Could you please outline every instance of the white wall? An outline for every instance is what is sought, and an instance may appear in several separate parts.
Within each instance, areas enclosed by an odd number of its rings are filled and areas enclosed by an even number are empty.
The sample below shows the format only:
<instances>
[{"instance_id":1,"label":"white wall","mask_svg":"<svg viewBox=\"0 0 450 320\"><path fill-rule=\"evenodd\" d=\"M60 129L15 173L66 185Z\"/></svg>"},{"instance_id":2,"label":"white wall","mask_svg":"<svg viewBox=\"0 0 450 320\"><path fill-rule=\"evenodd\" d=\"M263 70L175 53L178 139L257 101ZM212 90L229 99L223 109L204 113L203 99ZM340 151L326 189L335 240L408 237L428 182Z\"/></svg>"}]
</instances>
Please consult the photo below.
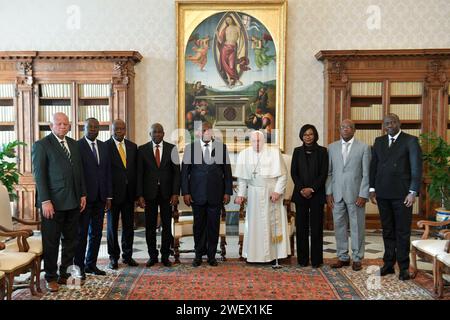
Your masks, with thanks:
<instances>
[{"instance_id":1,"label":"white wall","mask_svg":"<svg viewBox=\"0 0 450 320\"><path fill-rule=\"evenodd\" d=\"M168 133L176 127L176 67L175 0L41 0L0 0L0 50L137 50L145 57L136 69L136 118L137 144L147 142L147 134L149 123L160 121ZM323 66L314 57L316 52L323 49L376 49L399 48L450 48L450 0L288 0L288 13L286 131L286 150L289 154L298 143L298 132L301 125L311 122L317 126L322 137L325 130L323 118ZM367 26L367 21L372 16L366 12L370 5L377 5L381 13L380 28L370 30ZM71 5L76 5L80 12L80 29L69 28L66 24L72 22L73 13L67 12Z\"/></svg>"}]
</instances>

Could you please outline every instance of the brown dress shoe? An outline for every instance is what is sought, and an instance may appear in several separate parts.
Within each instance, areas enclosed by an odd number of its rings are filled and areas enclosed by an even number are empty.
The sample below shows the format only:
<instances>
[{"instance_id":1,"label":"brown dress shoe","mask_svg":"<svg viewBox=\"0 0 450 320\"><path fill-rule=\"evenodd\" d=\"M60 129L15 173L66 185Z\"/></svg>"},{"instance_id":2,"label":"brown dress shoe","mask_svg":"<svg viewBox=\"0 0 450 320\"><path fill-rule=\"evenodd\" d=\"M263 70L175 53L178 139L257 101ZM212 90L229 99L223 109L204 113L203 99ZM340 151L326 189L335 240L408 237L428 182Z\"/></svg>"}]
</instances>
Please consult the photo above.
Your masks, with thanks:
<instances>
[{"instance_id":1,"label":"brown dress shoe","mask_svg":"<svg viewBox=\"0 0 450 320\"><path fill-rule=\"evenodd\" d=\"M47 290L49 290L51 292L58 292L59 288L59 283L58 285L57 281L49 281L51 282L46 282L46 286Z\"/></svg>"},{"instance_id":2,"label":"brown dress shoe","mask_svg":"<svg viewBox=\"0 0 450 320\"><path fill-rule=\"evenodd\" d=\"M355 262L355 260L352 264L352 267L353 271L360 271L362 268L362 263L360 262Z\"/></svg>"},{"instance_id":3,"label":"brown dress shoe","mask_svg":"<svg viewBox=\"0 0 450 320\"><path fill-rule=\"evenodd\" d=\"M344 261L338 260L337 262L331 265L331 268L342 268L344 266L348 266L350 265L350 261L348 260L349 261Z\"/></svg>"}]
</instances>

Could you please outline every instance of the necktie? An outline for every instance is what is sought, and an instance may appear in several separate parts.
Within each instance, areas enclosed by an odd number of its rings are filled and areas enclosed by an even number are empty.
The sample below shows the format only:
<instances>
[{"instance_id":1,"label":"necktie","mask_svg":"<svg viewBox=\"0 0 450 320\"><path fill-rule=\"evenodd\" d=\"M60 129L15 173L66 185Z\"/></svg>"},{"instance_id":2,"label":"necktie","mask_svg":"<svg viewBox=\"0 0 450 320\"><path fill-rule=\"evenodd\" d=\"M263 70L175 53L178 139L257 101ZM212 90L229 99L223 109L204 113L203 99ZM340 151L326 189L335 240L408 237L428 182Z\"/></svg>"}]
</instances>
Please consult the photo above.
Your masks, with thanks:
<instances>
[{"instance_id":1,"label":"necktie","mask_svg":"<svg viewBox=\"0 0 450 320\"><path fill-rule=\"evenodd\" d=\"M96 163L99 164L98 154L96 148L96 146L94 142L91 143L92 147L92 150Z\"/></svg>"},{"instance_id":2,"label":"necktie","mask_svg":"<svg viewBox=\"0 0 450 320\"><path fill-rule=\"evenodd\" d=\"M205 145L204 157L204 161L206 164L210 164L211 162L211 158L209 148L209 146L207 142Z\"/></svg>"},{"instance_id":3,"label":"necktie","mask_svg":"<svg viewBox=\"0 0 450 320\"><path fill-rule=\"evenodd\" d=\"M347 160L349 147L350 143L349 142L345 142L344 144L344 148L343 157L344 165L345 165Z\"/></svg>"},{"instance_id":4,"label":"necktie","mask_svg":"<svg viewBox=\"0 0 450 320\"><path fill-rule=\"evenodd\" d=\"M71 163L72 163L71 158L71 156L66 146L65 145L64 141L59 142L61 143L61 146L64 152Z\"/></svg>"},{"instance_id":5,"label":"necktie","mask_svg":"<svg viewBox=\"0 0 450 320\"><path fill-rule=\"evenodd\" d=\"M392 137L391 139L390 137L390 142L389 147L390 147L394 144L395 140L396 139Z\"/></svg>"},{"instance_id":6,"label":"necktie","mask_svg":"<svg viewBox=\"0 0 450 320\"><path fill-rule=\"evenodd\" d=\"M119 145L119 149L118 147L119 153L119 154L123 163L123 164L126 169L126 159L125 152L123 148L123 142L120 142Z\"/></svg>"},{"instance_id":7,"label":"necktie","mask_svg":"<svg viewBox=\"0 0 450 320\"><path fill-rule=\"evenodd\" d=\"M156 163L158 168L160 167L160 154L159 145L156 145L155 156Z\"/></svg>"}]
</instances>

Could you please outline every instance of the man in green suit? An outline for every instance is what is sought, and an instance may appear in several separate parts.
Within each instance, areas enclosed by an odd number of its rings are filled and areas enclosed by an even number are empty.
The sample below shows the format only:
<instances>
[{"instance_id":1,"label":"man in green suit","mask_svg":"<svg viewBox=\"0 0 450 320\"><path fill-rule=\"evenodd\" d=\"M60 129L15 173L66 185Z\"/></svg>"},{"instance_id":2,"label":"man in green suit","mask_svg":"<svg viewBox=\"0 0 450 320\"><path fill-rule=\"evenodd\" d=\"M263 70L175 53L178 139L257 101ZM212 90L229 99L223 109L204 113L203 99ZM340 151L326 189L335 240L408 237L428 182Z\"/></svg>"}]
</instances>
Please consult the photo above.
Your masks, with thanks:
<instances>
[{"instance_id":1,"label":"man in green suit","mask_svg":"<svg viewBox=\"0 0 450 320\"><path fill-rule=\"evenodd\" d=\"M63 113L55 113L50 124L51 133L33 145L32 153L33 171L36 184L36 206L41 210L42 228L43 254L45 274L45 278L47 282L47 289L52 292L58 291L60 284L66 284L68 278L67 267L72 266L76 248L79 216L86 206L86 190L81 159L76 141L66 136L70 129L69 118ZM59 244L62 239L62 251L61 264L59 270L59 279L57 273L57 267Z\"/></svg>"}]
</instances>

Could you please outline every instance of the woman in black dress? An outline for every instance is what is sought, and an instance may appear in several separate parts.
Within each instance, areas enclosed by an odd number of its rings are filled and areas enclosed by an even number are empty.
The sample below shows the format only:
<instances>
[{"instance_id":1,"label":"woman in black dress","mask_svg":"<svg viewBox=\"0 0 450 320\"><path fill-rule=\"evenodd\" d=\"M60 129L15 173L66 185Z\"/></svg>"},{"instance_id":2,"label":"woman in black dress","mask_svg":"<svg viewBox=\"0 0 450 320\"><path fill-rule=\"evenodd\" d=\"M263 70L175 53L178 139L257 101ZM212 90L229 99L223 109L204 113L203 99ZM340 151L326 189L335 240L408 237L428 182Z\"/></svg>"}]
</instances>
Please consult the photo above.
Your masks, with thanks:
<instances>
[{"instance_id":1,"label":"woman in black dress","mask_svg":"<svg viewBox=\"0 0 450 320\"><path fill-rule=\"evenodd\" d=\"M319 138L317 130L312 124L306 124L300 130L299 137L303 145L294 149L291 167L291 175L294 182L294 188L292 199L296 206L296 228L297 250L297 258L300 266L307 266L311 257L311 261L312 267L317 268L323 263L323 223L324 205L326 201L325 186L328 173L328 156L327 149L317 144ZM311 255L309 253L309 237L311 229Z\"/></svg>"}]
</instances>

